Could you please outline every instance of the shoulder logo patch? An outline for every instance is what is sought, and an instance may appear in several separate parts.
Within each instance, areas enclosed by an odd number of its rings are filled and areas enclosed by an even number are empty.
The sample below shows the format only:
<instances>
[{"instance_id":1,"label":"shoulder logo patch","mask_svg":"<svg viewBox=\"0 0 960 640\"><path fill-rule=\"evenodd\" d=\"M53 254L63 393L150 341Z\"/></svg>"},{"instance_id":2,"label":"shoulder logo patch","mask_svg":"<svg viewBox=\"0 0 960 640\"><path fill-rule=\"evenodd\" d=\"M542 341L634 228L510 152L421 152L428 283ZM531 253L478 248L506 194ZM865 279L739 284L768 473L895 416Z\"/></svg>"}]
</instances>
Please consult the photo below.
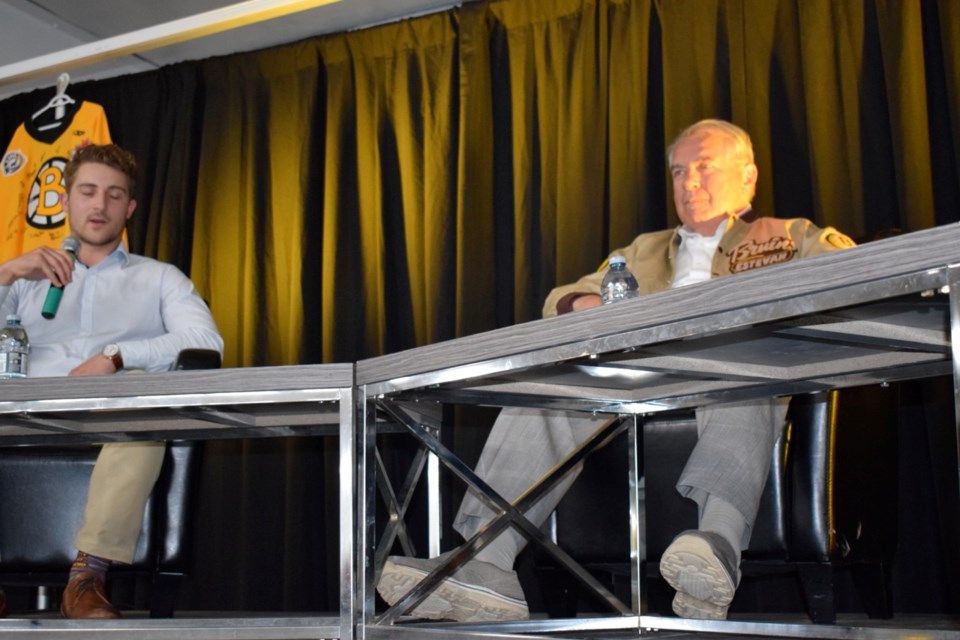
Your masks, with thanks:
<instances>
[{"instance_id":1,"label":"shoulder logo patch","mask_svg":"<svg viewBox=\"0 0 960 640\"><path fill-rule=\"evenodd\" d=\"M844 234L837 232L832 232L827 234L825 240L831 245L839 249L844 249L854 247L855 245L854 241Z\"/></svg>"},{"instance_id":2,"label":"shoulder logo patch","mask_svg":"<svg viewBox=\"0 0 960 640\"><path fill-rule=\"evenodd\" d=\"M5 176L10 176L15 174L22 169L26 162L26 156L19 150L12 150L4 155L2 162L2 174Z\"/></svg>"}]
</instances>

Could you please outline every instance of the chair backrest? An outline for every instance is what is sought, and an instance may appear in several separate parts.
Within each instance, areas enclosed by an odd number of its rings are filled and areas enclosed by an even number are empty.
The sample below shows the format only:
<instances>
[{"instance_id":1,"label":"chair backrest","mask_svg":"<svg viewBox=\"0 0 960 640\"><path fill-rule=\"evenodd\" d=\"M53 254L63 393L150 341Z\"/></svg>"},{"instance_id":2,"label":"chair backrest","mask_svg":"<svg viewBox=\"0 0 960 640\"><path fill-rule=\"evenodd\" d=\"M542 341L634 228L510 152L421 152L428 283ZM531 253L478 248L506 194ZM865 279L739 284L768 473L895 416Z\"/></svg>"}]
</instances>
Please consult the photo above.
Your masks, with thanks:
<instances>
[{"instance_id":1,"label":"chair backrest","mask_svg":"<svg viewBox=\"0 0 960 640\"><path fill-rule=\"evenodd\" d=\"M777 443L749 549L744 554L744 560L820 562L882 557L891 559L895 551L897 524L897 434L899 427L897 384L820 392L793 397L784 433ZM557 540L578 561L606 563L624 561L627 556L626 462L625 439L620 438L587 461L582 474L557 508ZM642 426L642 454L644 462L647 558L657 559L679 531L697 527L697 506L677 493L675 486L697 438L695 419L691 412L670 412L647 417Z\"/></svg>"}]
</instances>

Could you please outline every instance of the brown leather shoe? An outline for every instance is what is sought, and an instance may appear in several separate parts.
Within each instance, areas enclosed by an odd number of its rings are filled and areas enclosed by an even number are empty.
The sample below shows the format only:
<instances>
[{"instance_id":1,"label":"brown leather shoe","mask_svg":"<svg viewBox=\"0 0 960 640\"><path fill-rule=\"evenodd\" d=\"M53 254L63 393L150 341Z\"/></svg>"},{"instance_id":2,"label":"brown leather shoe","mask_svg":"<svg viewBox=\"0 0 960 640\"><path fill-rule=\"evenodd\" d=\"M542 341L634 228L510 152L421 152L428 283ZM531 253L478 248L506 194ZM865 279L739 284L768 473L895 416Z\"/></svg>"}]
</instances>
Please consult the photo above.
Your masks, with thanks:
<instances>
[{"instance_id":1,"label":"brown leather shoe","mask_svg":"<svg viewBox=\"0 0 960 640\"><path fill-rule=\"evenodd\" d=\"M92 573L86 572L78 572L71 575L62 597L60 610L63 617L73 619L89 619L120 618L121 614L112 606L105 595L103 579Z\"/></svg>"},{"instance_id":2,"label":"brown leather shoe","mask_svg":"<svg viewBox=\"0 0 960 640\"><path fill-rule=\"evenodd\" d=\"M8 606L4 592L0 589L0 618L6 618L9 612Z\"/></svg>"}]
</instances>

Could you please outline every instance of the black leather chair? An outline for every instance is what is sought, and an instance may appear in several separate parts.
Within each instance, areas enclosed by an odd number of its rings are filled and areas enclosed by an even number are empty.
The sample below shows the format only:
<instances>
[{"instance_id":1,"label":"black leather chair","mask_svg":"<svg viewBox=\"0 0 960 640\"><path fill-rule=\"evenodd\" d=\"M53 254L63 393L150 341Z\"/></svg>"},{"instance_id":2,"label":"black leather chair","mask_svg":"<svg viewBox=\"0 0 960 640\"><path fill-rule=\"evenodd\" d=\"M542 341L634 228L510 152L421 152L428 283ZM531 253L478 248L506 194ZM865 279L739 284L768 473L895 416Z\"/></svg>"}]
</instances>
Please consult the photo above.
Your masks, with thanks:
<instances>
[{"instance_id":1,"label":"black leather chair","mask_svg":"<svg viewBox=\"0 0 960 640\"><path fill-rule=\"evenodd\" d=\"M76 552L74 537L81 524L89 479L99 451L99 446L70 446L3 447L0 453L0 587L49 586L62 590ZM160 476L148 501L134 561L129 565L113 565L110 570L108 588L120 577L150 578L149 608L151 617L172 617L179 585L189 566L192 543L192 513L198 482L203 442L198 441L169 442ZM217 352L203 349L190 349L182 351L173 369L219 368L221 360Z\"/></svg>"},{"instance_id":2,"label":"black leather chair","mask_svg":"<svg viewBox=\"0 0 960 640\"><path fill-rule=\"evenodd\" d=\"M897 478L898 386L823 392L793 398L786 430L778 444L749 549L743 553L743 580L730 612L769 611L780 602L762 582L772 574L796 573L807 613L814 622L827 623L835 621L834 584L838 568L849 574L863 608L870 617L890 617L893 611L889 570L896 550L898 501ZM603 578L620 597L629 596L625 438L619 438L586 462L583 473L556 509L557 543L590 570ZM675 484L696 441L696 424L691 412L654 415L643 422L642 442L645 478L647 595L649 610L669 616L673 591L658 576L659 557L678 532L697 526L696 506L676 493ZM537 568L548 613L559 616L575 615L578 605L587 604L578 585L537 553ZM761 597L744 596L752 580L760 584Z\"/></svg>"}]
</instances>

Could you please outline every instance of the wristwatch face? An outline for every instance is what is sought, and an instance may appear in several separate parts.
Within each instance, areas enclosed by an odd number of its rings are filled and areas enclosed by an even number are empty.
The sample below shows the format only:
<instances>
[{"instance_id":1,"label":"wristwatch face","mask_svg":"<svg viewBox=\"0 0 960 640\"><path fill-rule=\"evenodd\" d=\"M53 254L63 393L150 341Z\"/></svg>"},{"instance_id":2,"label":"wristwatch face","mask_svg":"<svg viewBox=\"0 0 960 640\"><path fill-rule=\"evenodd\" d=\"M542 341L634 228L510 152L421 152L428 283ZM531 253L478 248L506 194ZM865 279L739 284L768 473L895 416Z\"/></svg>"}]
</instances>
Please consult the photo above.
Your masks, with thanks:
<instances>
[{"instance_id":1,"label":"wristwatch face","mask_svg":"<svg viewBox=\"0 0 960 640\"><path fill-rule=\"evenodd\" d=\"M103 356L111 360L116 370L119 371L124 366L119 346L114 343L112 343L105 346L101 352Z\"/></svg>"}]
</instances>

